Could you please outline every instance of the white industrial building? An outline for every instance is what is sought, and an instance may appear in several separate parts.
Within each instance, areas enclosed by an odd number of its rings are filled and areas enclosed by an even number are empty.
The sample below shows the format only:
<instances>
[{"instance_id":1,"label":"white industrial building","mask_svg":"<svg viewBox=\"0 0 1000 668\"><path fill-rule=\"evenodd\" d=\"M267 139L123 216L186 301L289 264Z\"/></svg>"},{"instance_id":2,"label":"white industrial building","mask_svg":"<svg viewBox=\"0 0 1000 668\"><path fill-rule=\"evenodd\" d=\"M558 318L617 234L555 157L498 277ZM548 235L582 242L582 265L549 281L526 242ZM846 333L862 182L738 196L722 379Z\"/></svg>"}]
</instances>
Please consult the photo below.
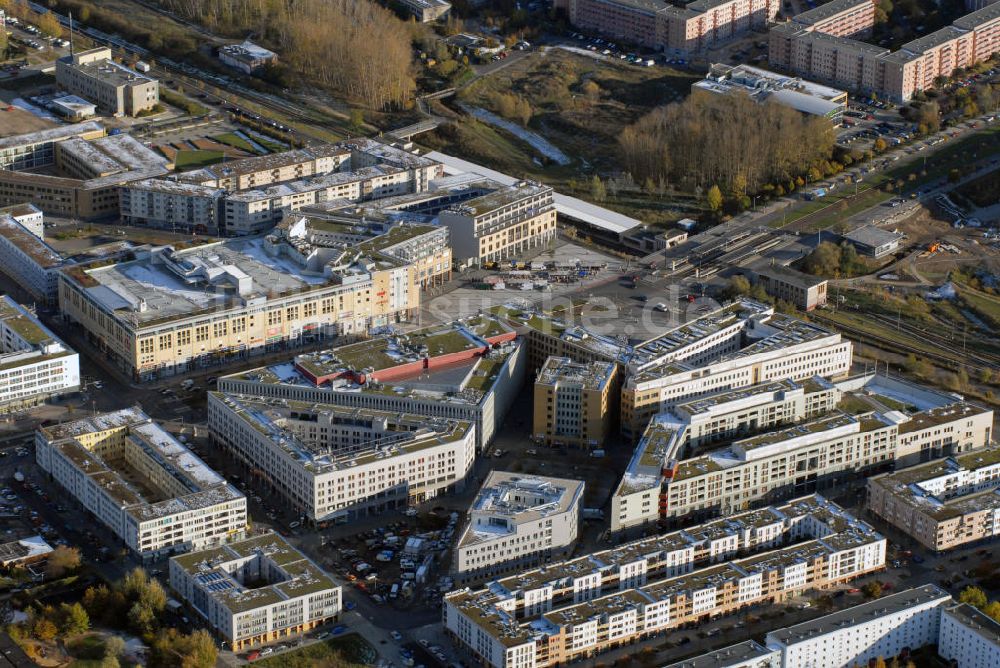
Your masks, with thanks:
<instances>
[{"instance_id":1,"label":"white industrial building","mask_svg":"<svg viewBox=\"0 0 1000 668\"><path fill-rule=\"evenodd\" d=\"M77 391L80 385L79 356L48 329L31 313L5 294L0 300L0 413L16 408L35 404L49 398Z\"/></svg>"},{"instance_id":2,"label":"white industrial building","mask_svg":"<svg viewBox=\"0 0 1000 668\"><path fill-rule=\"evenodd\" d=\"M303 634L316 627L337 620L342 608L342 589L317 565L275 533L267 533L207 550L171 558L169 565L170 586L180 599L196 611L224 641L225 648L237 652L247 647Z\"/></svg>"},{"instance_id":3,"label":"white industrial building","mask_svg":"<svg viewBox=\"0 0 1000 668\"><path fill-rule=\"evenodd\" d=\"M0 219L9 218L15 221L25 228L30 233L40 238L44 237L44 215L42 211L31 203L25 203L3 207L0 207Z\"/></svg>"},{"instance_id":4,"label":"white industrial building","mask_svg":"<svg viewBox=\"0 0 1000 668\"><path fill-rule=\"evenodd\" d=\"M475 426L468 422L281 399L227 395L213 391L208 397L208 421L212 439L264 480L295 509L311 522L343 522L428 500L448 489L461 488L475 458Z\"/></svg>"},{"instance_id":5,"label":"white industrial building","mask_svg":"<svg viewBox=\"0 0 1000 668\"><path fill-rule=\"evenodd\" d=\"M62 255L43 240L42 234L36 234L21 223L17 218L0 214L0 271L14 281L20 289L42 304L56 304L58 300L58 271L64 264Z\"/></svg>"},{"instance_id":6,"label":"white industrial building","mask_svg":"<svg viewBox=\"0 0 1000 668\"><path fill-rule=\"evenodd\" d=\"M545 564L569 552L576 540L585 483L581 481L539 476L528 476L502 471L491 471L470 508L468 520L455 549L454 567L460 579L465 581L498 575L516 568Z\"/></svg>"},{"instance_id":7,"label":"white industrial building","mask_svg":"<svg viewBox=\"0 0 1000 668\"><path fill-rule=\"evenodd\" d=\"M127 548L144 560L217 545L243 535L247 526L246 500L243 495L161 427L138 409L125 409L39 429L36 433L36 463L99 521L112 530Z\"/></svg>"}]
</instances>

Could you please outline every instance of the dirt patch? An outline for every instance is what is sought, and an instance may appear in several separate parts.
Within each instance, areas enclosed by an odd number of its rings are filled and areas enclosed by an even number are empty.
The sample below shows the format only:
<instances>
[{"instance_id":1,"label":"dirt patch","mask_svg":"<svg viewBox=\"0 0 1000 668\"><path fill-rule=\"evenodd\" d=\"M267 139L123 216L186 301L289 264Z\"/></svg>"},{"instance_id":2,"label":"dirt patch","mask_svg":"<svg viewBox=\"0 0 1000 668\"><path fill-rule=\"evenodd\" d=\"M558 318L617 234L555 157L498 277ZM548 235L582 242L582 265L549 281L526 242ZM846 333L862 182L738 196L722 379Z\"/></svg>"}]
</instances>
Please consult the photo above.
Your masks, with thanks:
<instances>
[{"instance_id":1,"label":"dirt patch","mask_svg":"<svg viewBox=\"0 0 1000 668\"><path fill-rule=\"evenodd\" d=\"M57 124L39 117L32 113L16 107L9 106L9 102L0 100L0 137L6 137L44 130L56 126Z\"/></svg>"}]
</instances>

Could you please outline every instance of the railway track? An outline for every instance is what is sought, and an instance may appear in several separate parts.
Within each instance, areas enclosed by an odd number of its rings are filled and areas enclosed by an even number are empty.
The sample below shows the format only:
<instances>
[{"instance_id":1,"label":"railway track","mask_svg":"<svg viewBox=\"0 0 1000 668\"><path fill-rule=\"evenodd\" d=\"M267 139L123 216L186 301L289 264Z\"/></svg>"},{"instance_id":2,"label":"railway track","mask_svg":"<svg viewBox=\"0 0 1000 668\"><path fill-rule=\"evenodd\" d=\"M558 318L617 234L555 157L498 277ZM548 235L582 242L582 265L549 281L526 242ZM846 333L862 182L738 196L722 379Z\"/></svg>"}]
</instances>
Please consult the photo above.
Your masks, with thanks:
<instances>
[{"instance_id":1,"label":"railway track","mask_svg":"<svg viewBox=\"0 0 1000 668\"><path fill-rule=\"evenodd\" d=\"M998 367L996 362L992 361L980 354L965 354L949 352L935 352L886 337L849 325L814 312L810 317L829 327L848 335L854 340L891 352L907 354L911 353L918 357L925 359L950 370L957 371L963 368L970 372L979 372L986 368L995 373ZM925 335L920 337L933 346L938 346L942 345L929 340Z\"/></svg>"}]
</instances>

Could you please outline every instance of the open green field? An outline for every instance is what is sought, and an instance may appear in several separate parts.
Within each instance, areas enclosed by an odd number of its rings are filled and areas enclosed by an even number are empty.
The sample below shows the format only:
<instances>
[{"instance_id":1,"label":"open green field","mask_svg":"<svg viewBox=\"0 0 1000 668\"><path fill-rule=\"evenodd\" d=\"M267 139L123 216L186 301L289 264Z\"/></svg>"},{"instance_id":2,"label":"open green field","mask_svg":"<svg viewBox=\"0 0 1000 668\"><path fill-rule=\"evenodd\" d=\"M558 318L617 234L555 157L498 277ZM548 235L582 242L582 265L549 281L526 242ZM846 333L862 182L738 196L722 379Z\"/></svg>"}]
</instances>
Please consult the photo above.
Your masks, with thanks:
<instances>
[{"instance_id":1,"label":"open green field","mask_svg":"<svg viewBox=\"0 0 1000 668\"><path fill-rule=\"evenodd\" d=\"M222 144L234 147L252 154L258 154L261 152L249 142L233 132L229 132L218 135L212 136L211 139Z\"/></svg>"},{"instance_id":2,"label":"open green field","mask_svg":"<svg viewBox=\"0 0 1000 668\"><path fill-rule=\"evenodd\" d=\"M175 161L176 169L181 170L193 169L218 163L224 161L225 155L222 151L202 150L183 150L178 152Z\"/></svg>"}]
</instances>

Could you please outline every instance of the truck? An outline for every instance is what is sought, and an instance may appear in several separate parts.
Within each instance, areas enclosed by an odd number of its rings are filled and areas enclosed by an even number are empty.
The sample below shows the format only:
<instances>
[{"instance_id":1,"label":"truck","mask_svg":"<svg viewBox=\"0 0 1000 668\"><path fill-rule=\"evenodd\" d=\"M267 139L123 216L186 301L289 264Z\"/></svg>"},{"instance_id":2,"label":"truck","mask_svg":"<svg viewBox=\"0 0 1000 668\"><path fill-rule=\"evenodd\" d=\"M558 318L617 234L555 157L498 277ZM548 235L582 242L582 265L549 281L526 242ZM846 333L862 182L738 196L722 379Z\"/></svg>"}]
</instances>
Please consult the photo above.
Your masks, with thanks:
<instances>
[{"instance_id":1,"label":"truck","mask_svg":"<svg viewBox=\"0 0 1000 668\"><path fill-rule=\"evenodd\" d=\"M166 603L166 607L170 612L174 613L178 613L182 608L182 604L175 599L169 598Z\"/></svg>"},{"instance_id":2,"label":"truck","mask_svg":"<svg viewBox=\"0 0 1000 668\"><path fill-rule=\"evenodd\" d=\"M134 68L140 72L147 73L151 70L151 66L147 63L143 61L136 61Z\"/></svg>"},{"instance_id":3,"label":"truck","mask_svg":"<svg viewBox=\"0 0 1000 668\"><path fill-rule=\"evenodd\" d=\"M604 514L603 510L595 508L582 508L582 518L585 520L595 520L600 521L604 519Z\"/></svg>"},{"instance_id":4,"label":"truck","mask_svg":"<svg viewBox=\"0 0 1000 668\"><path fill-rule=\"evenodd\" d=\"M821 198L826 196L827 192L824 188L818 188L805 193L805 199L810 201Z\"/></svg>"}]
</instances>

